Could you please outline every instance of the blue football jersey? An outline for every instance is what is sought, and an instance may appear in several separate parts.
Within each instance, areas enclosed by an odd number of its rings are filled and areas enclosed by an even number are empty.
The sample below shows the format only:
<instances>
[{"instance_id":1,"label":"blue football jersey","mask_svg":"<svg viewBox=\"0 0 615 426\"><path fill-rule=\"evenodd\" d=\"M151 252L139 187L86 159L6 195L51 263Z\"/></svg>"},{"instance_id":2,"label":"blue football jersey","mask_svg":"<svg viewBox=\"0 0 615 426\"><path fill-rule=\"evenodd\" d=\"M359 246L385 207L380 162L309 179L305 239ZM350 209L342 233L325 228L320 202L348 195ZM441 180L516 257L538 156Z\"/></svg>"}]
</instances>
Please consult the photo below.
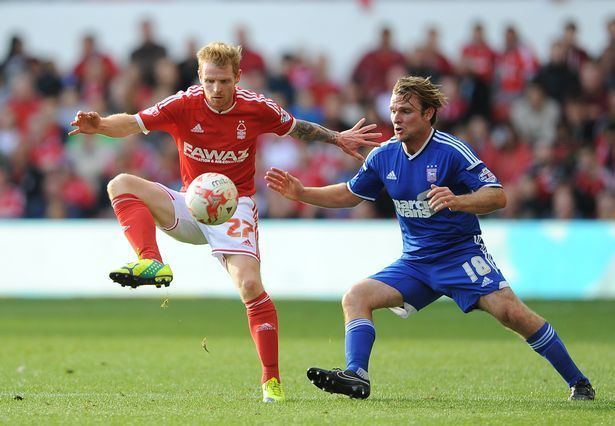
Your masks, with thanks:
<instances>
[{"instance_id":1,"label":"blue football jersey","mask_svg":"<svg viewBox=\"0 0 615 426\"><path fill-rule=\"evenodd\" d=\"M384 186L393 201L402 233L404 258L413 260L444 256L449 252L461 250L465 247L475 247L473 236L481 233L477 215L444 209L436 213L429 207L427 197L431 184L449 187L454 194L458 195L470 193L484 186L502 187L496 177L477 156L473 149L466 143L448 133L432 130L430 137L420 150L410 156L403 148L401 142L394 138L371 151L360 170L347 184L348 189L356 195L367 200L374 201Z\"/></svg>"}]
</instances>

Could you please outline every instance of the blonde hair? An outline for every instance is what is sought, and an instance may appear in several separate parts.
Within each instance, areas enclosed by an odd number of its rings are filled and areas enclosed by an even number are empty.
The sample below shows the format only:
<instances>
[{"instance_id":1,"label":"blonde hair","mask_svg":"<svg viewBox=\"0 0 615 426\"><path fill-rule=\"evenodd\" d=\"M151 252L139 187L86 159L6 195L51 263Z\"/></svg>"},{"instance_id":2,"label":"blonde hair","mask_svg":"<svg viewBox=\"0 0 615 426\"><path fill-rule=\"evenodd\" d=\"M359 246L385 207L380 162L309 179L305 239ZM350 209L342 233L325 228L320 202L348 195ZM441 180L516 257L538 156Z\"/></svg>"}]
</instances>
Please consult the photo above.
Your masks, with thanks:
<instances>
[{"instance_id":1,"label":"blonde hair","mask_svg":"<svg viewBox=\"0 0 615 426\"><path fill-rule=\"evenodd\" d=\"M441 92L439 87L431 82L429 77L426 78L417 76L405 76L398 79L392 90L393 95L401 96L406 102L413 95L417 97L421 104L421 112L430 107L434 108L434 113L430 121L432 125L436 122L438 109L447 103L447 97Z\"/></svg>"},{"instance_id":2,"label":"blonde hair","mask_svg":"<svg viewBox=\"0 0 615 426\"><path fill-rule=\"evenodd\" d=\"M221 42L213 42L206 45L199 50L197 54L198 65L200 70L205 62L211 63L221 67L231 64L235 76L239 71L239 67L242 55L242 47L228 44Z\"/></svg>"}]
</instances>

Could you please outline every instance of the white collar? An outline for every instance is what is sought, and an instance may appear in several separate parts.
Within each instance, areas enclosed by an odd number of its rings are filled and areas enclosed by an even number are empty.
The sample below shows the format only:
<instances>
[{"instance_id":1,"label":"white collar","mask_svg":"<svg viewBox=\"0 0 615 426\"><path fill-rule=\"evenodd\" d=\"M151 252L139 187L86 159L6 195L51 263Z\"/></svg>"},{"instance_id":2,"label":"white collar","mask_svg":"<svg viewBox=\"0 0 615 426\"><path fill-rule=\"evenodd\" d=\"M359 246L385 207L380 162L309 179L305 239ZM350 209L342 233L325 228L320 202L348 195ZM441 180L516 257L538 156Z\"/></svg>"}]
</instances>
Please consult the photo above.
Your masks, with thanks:
<instances>
[{"instance_id":1,"label":"white collar","mask_svg":"<svg viewBox=\"0 0 615 426\"><path fill-rule=\"evenodd\" d=\"M222 111L218 111L210 106L208 103L203 89L204 98L204 102L208 108L217 114L225 114L229 112L235 107L237 103L236 98L236 91L235 93L233 97L234 97L234 101L232 105L227 109Z\"/></svg>"},{"instance_id":2,"label":"white collar","mask_svg":"<svg viewBox=\"0 0 615 426\"><path fill-rule=\"evenodd\" d=\"M425 148L431 139L434 133L435 133L435 129L432 128L430 133L428 137L419 150L413 154L412 155L408 153L406 147L405 143L404 143L400 141L402 148L404 152L407 156L409 160L412 160L418 156Z\"/></svg>"}]
</instances>

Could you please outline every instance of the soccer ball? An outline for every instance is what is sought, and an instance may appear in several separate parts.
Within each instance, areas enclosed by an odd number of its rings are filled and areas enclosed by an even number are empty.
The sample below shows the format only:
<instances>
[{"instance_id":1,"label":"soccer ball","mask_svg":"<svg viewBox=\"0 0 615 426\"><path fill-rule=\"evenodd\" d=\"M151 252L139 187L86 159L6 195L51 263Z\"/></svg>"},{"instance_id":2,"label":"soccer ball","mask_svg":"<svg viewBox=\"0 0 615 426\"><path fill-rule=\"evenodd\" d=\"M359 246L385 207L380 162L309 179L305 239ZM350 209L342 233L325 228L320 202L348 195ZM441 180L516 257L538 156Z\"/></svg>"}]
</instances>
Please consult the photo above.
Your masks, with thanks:
<instances>
[{"instance_id":1,"label":"soccer ball","mask_svg":"<svg viewBox=\"0 0 615 426\"><path fill-rule=\"evenodd\" d=\"M219 225L229 220L236 211L238 203L238 191L233 181L223 174L209 172L202 174L193 180L186 191L185 200L187 206L191 214L198 222L208 225Z\"/></svg>"}]
</instances>

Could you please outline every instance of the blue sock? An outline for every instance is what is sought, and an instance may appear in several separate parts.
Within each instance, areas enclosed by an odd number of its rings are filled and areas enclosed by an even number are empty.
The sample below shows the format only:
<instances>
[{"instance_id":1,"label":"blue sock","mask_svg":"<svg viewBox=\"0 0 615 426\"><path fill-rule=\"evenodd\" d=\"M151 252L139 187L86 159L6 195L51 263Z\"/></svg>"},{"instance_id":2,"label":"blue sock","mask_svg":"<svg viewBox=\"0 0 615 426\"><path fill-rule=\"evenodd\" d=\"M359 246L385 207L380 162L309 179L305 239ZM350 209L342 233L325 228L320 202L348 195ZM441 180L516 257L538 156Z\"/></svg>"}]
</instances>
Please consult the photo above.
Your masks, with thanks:
<instances>
[{"instance_id":1,"label":"blue sock","mask_svg":"<svg viewBox=\"0 0 615 426\"><path fill-rule=\"evenodd\" d=\"M534 334L527 339L527 343L538 353L549 361L570 387L575 384L580 380L590 381L581 372L574 363L567 351L563 343L555 331L549 323L545 322L545 324Z\"/></svg>"},{"instance_id":2,"label":"blue sock","mask_svg":"<svg viewBox=\"0 0 615 426\"><path fill-rule=\"evenodd\" d=\"M345 352L347 369L355 372L364 378L368 379L367 375L369 359L375 338L375 329L372 321L365 318L357 318L346 324L345 331Z\"/></svg>"}]
</instances>

